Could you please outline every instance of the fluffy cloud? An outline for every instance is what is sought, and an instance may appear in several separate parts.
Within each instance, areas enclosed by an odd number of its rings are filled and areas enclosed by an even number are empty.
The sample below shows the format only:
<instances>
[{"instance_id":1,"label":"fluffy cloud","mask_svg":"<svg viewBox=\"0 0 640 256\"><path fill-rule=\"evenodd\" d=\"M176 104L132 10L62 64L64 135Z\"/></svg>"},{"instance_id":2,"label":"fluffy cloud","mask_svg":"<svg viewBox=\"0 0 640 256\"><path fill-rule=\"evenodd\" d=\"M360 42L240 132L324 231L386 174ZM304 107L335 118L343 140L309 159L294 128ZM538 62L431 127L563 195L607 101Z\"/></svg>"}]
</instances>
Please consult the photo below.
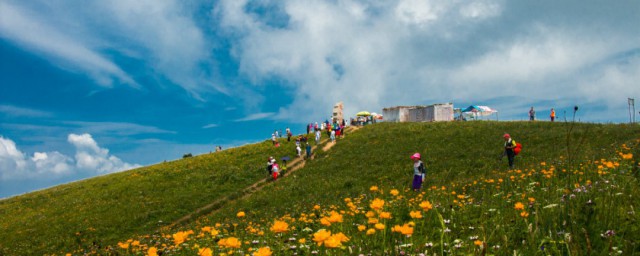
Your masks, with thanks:
<instances>
[{"instance_id":1,"label":"fluffy cloud","mask_svg":"<svg viewBox=\"0 0 640 256\"><path fill-rule=\"evenodd\" d=\"M41 179L55 177L72 176L87 177L95 175L121 171L139 167L141 165L125 163L117 157L109 154L109 150L99 146L90 134L69 134L68 141L76 148L76 153L73 158L55 151L51 152L36 152L30 157L19 150L11 139L0 137L0 180Z\"/></svg>"},{"instance_id":2,"label":"fluffy cloud","mask_svg":"<svg viewBox=\"0 0 640 256\"><path fill-rule=\"evenodd\" d=\"M97 84L107 87L124 84L137 88L141 87L115 59L135 59L145 64L157 75L183 88L197 98L204 92L217 92L228 93L228 88L213 82L215 70L204 71L200 68L209 62L211 43L207 41L192 17L195 7L188 5L183 5L178 1L156 1L150 0L134 1L120 0L104 2L89 2L79 5L72 1L60 1L55 4L38 0L29 2L8 0L0 2L0 36L45 58L61 68L89 75Z\"/></svg>"},{"instance_id":3,"label":"fluffy cloud","mask_svg":"<svg viewBox=\"0 0 640 256\"><path fill-rule=\"evenodd\" d=\"M425 1L405 0L393 2L337 1L260 1L270 13L266 14L247 7L257 4L249 1L226 0L219 3L214 12L220 19L219 27L235 38L233 52L240 64L240 72L257 85L276 77L287 82L284 86L293 93L293 102L279 110L276 118L293 118L301 116L324 116L335 102L344 101L347 116L364 109L374 110L387 106L457 101L478 103L492 101L505 117L516 115L517 110L512 102L494 102L499 99L520 97L520 104L531 105L550 100L568 104L592 103L614 109L628 97L640 94L640 87L632 83L639 75L636 53L640 47L640 31L628 28L628 24L637 24L640 19L625 7L629 1L602 9L601 5L578 2L550 6L543 3L518 3L498 1ZM575 5L583 6L582 13L575 13ZM569 98L574 102L560 102Z\"/></svg>"}]
</instances>

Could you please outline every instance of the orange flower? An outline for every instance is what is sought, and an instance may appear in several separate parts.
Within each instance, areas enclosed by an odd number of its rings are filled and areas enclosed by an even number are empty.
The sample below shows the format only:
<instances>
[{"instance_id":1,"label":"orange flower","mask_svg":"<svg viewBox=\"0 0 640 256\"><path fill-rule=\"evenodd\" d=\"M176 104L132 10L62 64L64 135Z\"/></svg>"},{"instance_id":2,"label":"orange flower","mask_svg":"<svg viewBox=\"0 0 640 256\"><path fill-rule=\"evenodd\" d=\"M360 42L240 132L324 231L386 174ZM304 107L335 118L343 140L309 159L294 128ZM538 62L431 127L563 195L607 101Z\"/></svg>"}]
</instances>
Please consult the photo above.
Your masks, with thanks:
<instances>
[{"instance_id":1,"label":"orange flower","mask_svg":"<svg viewBox=\"0 0 640 256\"><path fill-rule=\"evenodd\" d=\"M483 244L484 243L480 240L475 240L474 243L474 245L478 246L482 246Z\"/></svg>"},{"instance_id":2,"label":"orange flower","mask_svg":"<svg viewBox=\"0 0 640 256\"><path fill-rule=\"evenodd\" d=\"M238 218L245 217L245 212L241 211L237 213L237 216Z\"/></svg>"},{"instance_id":3,"label":"orange flower","mask_svg":"<svg viewBox=\"0 0 640 256\"><path fill-rule=\"evenodd\" d=\"M343 222L343 216L337 212L336 211L332 211L330 214L330 217L329 215L328 220L332 223L341 222L339 223Z\"/></svg>"},{"instance_id":4,"label":"orange flower","mask_svg":"<svg viewBox=\"0 0 640 256\"><path fill-rule=\"evenodd\" d=\"M380 212L379 217L381 219L391 219L391 213L389 212Z\"/></svg>"},{"instance_id":5,"label":"orange flower","mask_svg":"<svg viewBox=\"0 0 640 256\"><path fill-rule=\"evenodd\" d=\"M378 223L377 225L376 223L374 227L379 230L381 230L385 229L385 225L381 223Z\"/></svg>"},{"instance_id":6,"label":"orange flower","mask_svg":"<svg viewBox=\"0 0 640 256\"><path fill-rule=\"evenodd\" d=\"M126 243L118 242L118 246L123 249L128 249L129 247L129 243Z\"/></svg>"},{"instance_id":7,"label":"orange flower","mask_svg":"<svg viewBox=\"0 0 640 256\"><path fill-rule=\"evenodd\" d=\"M260 248L255 252L251 255L256 256L269 256L273 253L269 247L261 247L263 248Z\"/></svg>"},{"instance_id":8,"label":"orange flower","mask_svg":"<svg viewBox=\"0 0 640 256\"><path fill-rule=\"evenodd\" d=\"M410 214L411 218L416 219L423 218L423 217L420 211L411 211Z\"/></svg>"},{"instance_id":9,"label":"orange flower","mask_svg":"<svg viewBox=\"0 0 640 256\"><path fill-rule=\"evenodd\" d=\"M341 242L339 238L335 236L331 236L324 241L324 246L328 248L334 248L339 247L342 245Z\"/></svg>"},{"instance_id":10,"label":"orange flower","mask_svg":"<svg viewBox=\"0 0 640 256\"><path fill-rule=\"evenodd\" d=\"M238 238L232 237L228 237L230 238L220 239L222 240L218 241L218 245L223 247L230 248L240 248L241 244L242 244L240 240Z\"/></svg>"},{"instance_id":11,"label":"orange flower","mask_svg":"<svg viewBox=\"0 0 640 256\"><path fill-rule=\"evenodd\" d=\"M312 235L314 236L313 241L315 241L319 247L325 240L326 240L331 236L331 232L324 229L322 229Z\"/></svg>"},{"instance_id":12,"label":"orange flower","mask_svg":"<svg viewBox=\"0 0 640 256\"><path fill-rule=\"evenodd\" d=\"M392 231L395 232L401 233L401 234L409 236L413 234L413 227L407 224L405 224L402 226L397 225L392 228Z\"/></svg>"},{"instance_id":13,"label":"orange flower","mask_svg":"<svg viewBox=\"0 0 640 256\"><path fill-rule=\"evenodd\" d=\"M366 226L364 225L358 225L358 230L360 231L364 231L366 228Z\"/></svg>"},{"instance_id":14,"label":"orange flower","mask_svg":"<svg viewBox=\"0 0 640 256\"><path fill-rule=\"evenodd\" d=\"M209 248L201 248L203 249L199 249L198 254L200 256L212 256L212 250Z\"/></svg>"},{"instance_id":15,"label":"orange flower","mask_svg":"<svg viewBox=\"0 0 640 256\"><path fill-rule=\"evenodd\" d=\"M302 238L297 241L301 244L302 244L306 243L306 239L304 238Z\"/></svg>"},{"instance_id":16,"label":"orange flower","mask_svg":"<svg viewBox=\"0 0 640 256\"><path fill-rule=\"evenodd\" d=\"M334 236L342 242L346 242L350 240L348 237L341 232L339 233L338 233L334 235L332 236Z\"/></svg>"},{"instance_id":17,"label":"orange flower","mask_svg":"<svg viewBox=\"0 0 640 256\"><path fill-rule=\"evenodd\" d=\"M376 186L371 186L370 189L371 192L375 192L379 190L380 189Z\"/></svg>"},{"instance_id":18,"label":"orange flower","mask_svg":"<svg viewBox=\"0 0 640 256\"><path fill-rule=\"evenodd\" d=\"M383 207L385 202L384 201L384 200L377 198L376 198L371 202L370 207L375 210L381 210Z\"/></svg>"},{"instance_id":19,"label":"orange flower","mask_svg":"<svg viewBox=\"0 0 640 256\"><path fill-rule=\"evenodd\" d=\"M375 234L376 231L374 230L376 229L370 228L371 229L367 230L366 235L371 235Z\"/></svg>"},{"instance_id":20,"label":"orange flower","mask_svg":"<svg viewBox=\"0 0 640 256\"><path fill-rule=\"evenodd\" d=\"M525 218L529 216L529 213L526 211L522 211L520 214L521 217Z\"/></svg>"},{"instance_id":21,"label":"orange flower","mask_svg":"<svg viewBox=\"0 0 640 256\"><path fill-rule=\"evenodd\" d=\"M419 206L425 211L431 210L433 208L432 204L428 201L425 201L421 202Z\"/></svg>"},{"instance_id":22,"label":"orange flower","mask_svg":"<svg viewBox=\"0 0 640 256\"><path fill-rule=\"evenodd\" d=\"M189 235L194 233L192 232L194 231L190 231L184 232L186 231L181 231L172 235L175 245L178 245L186 241Z\"/></svg>"},{"instance_id":23,"label":"orange flower","mask_svg":"<svg viewBox=\"0 0 640 256\"><path fill-rule=\"evenodd\" d=\"M276 220L270 229L272 232L277 233L283 233L288 231L288 223L281 221Z\"/></svg>"},{"instance_id":24,"label":"orange flower","mask_svg":"<svg viewBox=\"0 0 640 256\"><path fill-rule=\"evenodd\" d=\"M524 209L524 205L520 202L517 202L514 207L515 210L522 210Z\"/></svg>"},{"instance_id":25,"label":"orange flower","mask_svg":"<svg viewBox=\"0 0 640 256\"><path fill-rule=\"evenodd\" d=\"M397 196L399 193L400 192L396 189L392 189L390 192L390 194L394 195L392 196Z\"/></svg>"},{"instance_id":26,"label":"orange flower","mask_svg":"<svg viewBox=\"0 0 640 256\"><path fill-rule=\"evenodd\" d=\"M320 221L322 225L327 226L331 226L331 223L328 218L325 217L320 220Z\"/></svg>"},{"instance_id":27,"label":"orange flower","mask_svg":"<svg viewBox=\"0 0 640 256\"><path fill-rule=\"evenodd\" d=\"M158 256L157 252L157 248L153 247L150 247L147 252L147 255L150 256Z\"/></svg>"}]
</instances>

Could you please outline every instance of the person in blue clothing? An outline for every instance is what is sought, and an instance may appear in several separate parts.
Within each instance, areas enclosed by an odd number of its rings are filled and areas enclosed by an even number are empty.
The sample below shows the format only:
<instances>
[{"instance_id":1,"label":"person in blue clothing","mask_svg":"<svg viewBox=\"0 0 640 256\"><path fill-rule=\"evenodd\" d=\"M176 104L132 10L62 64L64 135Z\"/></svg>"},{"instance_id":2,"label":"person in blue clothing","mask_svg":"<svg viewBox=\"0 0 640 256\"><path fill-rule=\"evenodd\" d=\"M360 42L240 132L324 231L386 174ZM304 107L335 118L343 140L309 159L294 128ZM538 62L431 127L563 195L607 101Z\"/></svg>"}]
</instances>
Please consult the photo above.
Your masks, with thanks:
<instances>
[{"instance_id":1,"label":"person in blue clothing","mask_svg":"<svg viewBox=\"0 0 640 256\"><path fill-rule=\"evenodd\" d=\"M307 159L311 159L312 152L312 148L310 144L311 143L306 143L306 157Z\"/></svg>"},{"instance_id":2,"label":"person in blue clothing","mask_svg":"<svg viewBox=\"0 0 640 256\"><path fill-rule=\"evenodd\" d=\"M412 185L413 190L416 191L420 190L424 181L425 177L426 169L423 162L421 160L421 155L418 153L416 153L411 156L411 158L414 162L413 168L414 170L414 175Z\"/></svg>"}]
</instances>

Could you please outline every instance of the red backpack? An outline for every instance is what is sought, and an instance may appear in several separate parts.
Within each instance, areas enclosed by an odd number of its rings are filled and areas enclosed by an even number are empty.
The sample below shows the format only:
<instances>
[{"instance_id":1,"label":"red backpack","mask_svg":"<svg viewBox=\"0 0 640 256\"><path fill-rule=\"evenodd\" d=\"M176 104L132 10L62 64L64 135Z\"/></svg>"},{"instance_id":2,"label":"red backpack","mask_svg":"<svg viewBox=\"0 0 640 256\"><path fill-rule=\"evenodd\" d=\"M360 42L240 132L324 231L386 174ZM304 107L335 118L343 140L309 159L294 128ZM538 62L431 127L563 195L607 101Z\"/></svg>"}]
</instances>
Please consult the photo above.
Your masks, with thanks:
<instances>
[{"instance_id":1,"label":"red backpack","mask_svg":"<svg viewBox=\"0 0 640 256\"><path fill-rule=\"evenodd\" d=\"M522 144L517 142L516 141L516 145L514 149L514 153L515 155L519 155L520 151L521 153L522 148Z\"/></svg>"}]
</instances>

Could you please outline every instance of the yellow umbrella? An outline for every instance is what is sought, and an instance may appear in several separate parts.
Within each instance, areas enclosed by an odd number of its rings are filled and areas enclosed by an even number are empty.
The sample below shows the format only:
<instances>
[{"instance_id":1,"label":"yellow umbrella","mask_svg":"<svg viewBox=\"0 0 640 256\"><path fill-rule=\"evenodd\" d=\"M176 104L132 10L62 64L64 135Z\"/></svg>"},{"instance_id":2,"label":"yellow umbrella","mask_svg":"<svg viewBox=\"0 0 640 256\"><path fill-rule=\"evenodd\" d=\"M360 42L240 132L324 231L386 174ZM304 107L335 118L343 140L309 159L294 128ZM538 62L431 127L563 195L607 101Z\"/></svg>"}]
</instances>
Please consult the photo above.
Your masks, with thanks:
<instances>
[{"instance_id":1,"label":"yellow umbrella","mask_svg":"<svg viewBox=\"0 0 640 256\"><path fill-rule=\"evenodd\" d=\"M370 112L366 111L363 111L359 112L355 115L360 116L369 116L371 115Z\"/></svg>"}]
</instances>

